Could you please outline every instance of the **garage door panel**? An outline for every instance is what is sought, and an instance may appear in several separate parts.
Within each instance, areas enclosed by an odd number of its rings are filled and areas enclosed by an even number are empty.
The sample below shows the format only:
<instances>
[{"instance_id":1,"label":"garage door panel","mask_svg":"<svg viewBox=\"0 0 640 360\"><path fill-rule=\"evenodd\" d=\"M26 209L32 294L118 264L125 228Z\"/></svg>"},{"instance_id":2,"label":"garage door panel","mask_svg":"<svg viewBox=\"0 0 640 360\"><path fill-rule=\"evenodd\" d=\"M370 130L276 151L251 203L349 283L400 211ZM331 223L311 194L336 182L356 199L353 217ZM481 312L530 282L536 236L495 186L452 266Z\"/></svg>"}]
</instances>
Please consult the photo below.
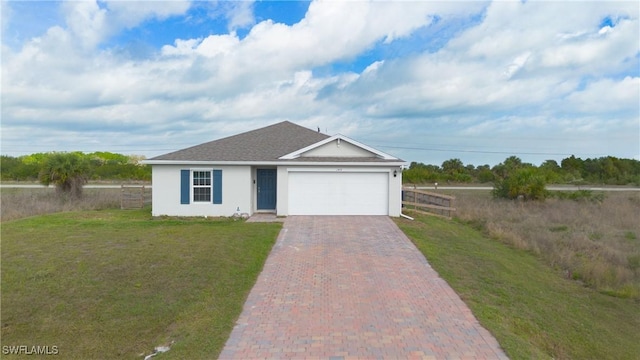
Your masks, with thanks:
<instances>
[{"instance_id":1,"label":"garage door panel","mask_svg":"<svg viewBox=\"0 0 640 360\"><path fill-rule=\"evenodd\" d=\"M290 172L289 177L289 214L294 215L388 215L388 173L330 172Z\"/></svg>"}]
</instances>

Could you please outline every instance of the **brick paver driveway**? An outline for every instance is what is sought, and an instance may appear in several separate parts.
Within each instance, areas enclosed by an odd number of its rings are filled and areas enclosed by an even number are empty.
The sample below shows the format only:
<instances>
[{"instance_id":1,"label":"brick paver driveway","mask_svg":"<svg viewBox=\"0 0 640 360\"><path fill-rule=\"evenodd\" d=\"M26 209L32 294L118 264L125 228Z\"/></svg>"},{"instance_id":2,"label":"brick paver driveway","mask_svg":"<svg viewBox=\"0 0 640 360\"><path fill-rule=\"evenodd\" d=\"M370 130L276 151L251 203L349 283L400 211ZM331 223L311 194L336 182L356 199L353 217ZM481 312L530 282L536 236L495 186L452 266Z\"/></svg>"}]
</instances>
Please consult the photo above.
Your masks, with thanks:
<instances>
[{"instance_id":1,"label":"brick paver driveway","mask_svg":"<svg viewBox=\"0 0 640 360\"><path fill-rule=\"evenodd\" d=\"M349 358L506 359L505 355L492 335L480 325L467 307L445 281L441 279L411 242L387 216L294 216L286 219L284 226L263 270L244 305L244 309L221 354L221 359L290 358Z\"/></svg>"}]
</instances>

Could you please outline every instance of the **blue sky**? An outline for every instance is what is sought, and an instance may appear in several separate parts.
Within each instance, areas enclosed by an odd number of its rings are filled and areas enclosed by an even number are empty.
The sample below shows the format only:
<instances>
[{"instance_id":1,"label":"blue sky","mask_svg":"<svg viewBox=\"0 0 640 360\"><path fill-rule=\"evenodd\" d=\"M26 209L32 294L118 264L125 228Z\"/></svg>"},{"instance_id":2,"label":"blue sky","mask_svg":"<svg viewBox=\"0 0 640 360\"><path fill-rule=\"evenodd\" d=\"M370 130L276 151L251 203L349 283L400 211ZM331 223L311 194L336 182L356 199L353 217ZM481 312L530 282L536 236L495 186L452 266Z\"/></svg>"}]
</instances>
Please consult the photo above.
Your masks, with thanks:
<instances>
[{"instance_id":1,"label":"blue sky","mask_svg":"<svg viewBox=\"0 0 640 360\"><path fill-rule=\"evenodd\" d=\"M512 154L536 165L547 159L560 160L571 155L584 158L606 156L640 159L640 35L638 2L462 1L445 2L289 1L1 1L2 30L1 153L14 156L45 151L104 151L153 156L286 120L331 134L340 133L405 159L439 165L446 159L459 158L467 165L497 164Z\"/></svg>"}]
</instances>

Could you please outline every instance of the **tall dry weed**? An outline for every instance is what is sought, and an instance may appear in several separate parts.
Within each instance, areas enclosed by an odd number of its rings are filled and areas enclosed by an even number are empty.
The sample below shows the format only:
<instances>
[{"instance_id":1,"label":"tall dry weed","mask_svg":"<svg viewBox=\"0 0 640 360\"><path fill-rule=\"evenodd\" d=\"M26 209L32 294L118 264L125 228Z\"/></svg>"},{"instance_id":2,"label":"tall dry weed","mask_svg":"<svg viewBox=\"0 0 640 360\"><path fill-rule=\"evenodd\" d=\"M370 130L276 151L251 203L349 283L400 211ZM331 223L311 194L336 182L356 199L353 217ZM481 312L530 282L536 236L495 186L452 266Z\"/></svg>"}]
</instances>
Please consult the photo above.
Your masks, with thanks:
<instances>
[{"instance_id":1,"label":"tall dry weed","mask_svg":"<svg viewBox=\"0 0 640 360\"><path fill-rule=\"evenodd\" d=\"M488 234L519 249L525 249L541 256L553 266L563 270L567 276L580 281L601 291L620 296L640 298L640 193L632 192L607 193L602 201L550 199L544 202L527 202L496 199L485 193L470 193L456 194L457 217L464 221L480 224Z\"/></svg>"},{"instance_id":2,"label":"tall dry weed","mask_svg":"<svg viewBox=\"0 0 640 360\"><path fill-rule=\"evenodd\" d=\"M3 188L0 194L0 217L1 221L8 221L33 216L58 212L70 211L93 210L111 208L116 208L120 206L120 189L86 189L82 198L76 199L60 195L52 188L21 189L15 188Z\"/></svg>"}]
</instances>

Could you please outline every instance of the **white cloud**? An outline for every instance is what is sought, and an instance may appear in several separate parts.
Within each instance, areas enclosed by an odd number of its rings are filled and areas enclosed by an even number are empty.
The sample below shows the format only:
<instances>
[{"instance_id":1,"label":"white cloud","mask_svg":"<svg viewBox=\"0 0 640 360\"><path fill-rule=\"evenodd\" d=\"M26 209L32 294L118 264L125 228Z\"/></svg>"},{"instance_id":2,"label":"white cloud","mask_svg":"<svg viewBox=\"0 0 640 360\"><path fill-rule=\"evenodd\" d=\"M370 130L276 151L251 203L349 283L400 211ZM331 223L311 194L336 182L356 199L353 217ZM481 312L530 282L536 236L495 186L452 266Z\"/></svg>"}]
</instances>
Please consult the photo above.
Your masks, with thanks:
<instances>
[{"instance_id":1,"label":"white cloud","mask_svg":"<svg viewBox=\"0 0 640 360\"><path fill-rule=\"evenodd\" d=\"M124 27L128 28L133 27L148 19L154 18L162 20L172 16L184 14L191 6L190 1L186 0L156 1L134 1L112 0L106 0L105 2L114 21L119 27Z\"/></svg>"},{"instance_id":2,"label":"white cloud","mask_svg":"<svg viewBox=\"0 0 640 360\"><path fill-rule=\"evenodd\" d=\"M604 114L629 113L633 114L635 112L636 118L640 123L640 78L636 77L626 77L621 80L605 79L589 84L584 90L571 93L566 100L566 106L576 109L576 112L591 114L599 113Z\"/></svg>"},{"instance_id":3,"label":"white cloud","mask_svg":"<svg viewBox=\"0 0 640 360\"><path fill-rule=\"evenodd\" d=\"M638 19L621 21L616 27L604 32L594 27L592 32L578 40L562 42L556 46L540 51L541 65L547 67L558 67L562 68L577 67L598 73L616 71L610 67L624 59L634 57L640 49L637 40L638 26Z\"/></svg>"},{"instance_id":4,"label":"white cloud","mask_svg":"<svg viewBox=\"0 0 640 360\"><path fill-rule=\"evenodd\" d=\"M176 56L183 55L187 56L193 54L199 45L203 41L200 39L190 39L186 40L180 39L175 39L175 45L166 45L162 47L162 54L166 56Z\"/></svg>"},{"instance_id":5,"label":"white cloud","mask_svg":"<svg viewBox=\"0 0 640 360\"><path fill-rule=\"evenodd\" d=\"M226 16L228 20L228 27L229 31L234 31L240 28L245 28L255 23L255 18L253 12L253 1L238 1L228 2L232 5Z\"/></svg>"},{"instance_id":6,"label":"white cloud","mask_svg":"<svg viewBox=\"0 0 640 360\"><path fill-rule=\"evenodd\" d=\"M79 39L82 45L86 48L92 49L100 43L117 33L122 29L134 27L144 21L152 18L163 19L173 15L184 14L188 9L191 3L186 0L158 1L123 1L115 0L99 2L95 0L88 0L76 1L71 0L63 2L62 9L65 15L67 27L72 34Z\"/></svg>"},{"instance_id":7,"label":"white cloud","mask_svg":"<svg viewBox=\"0 0 640 360\"><path fill-rule=\"evenodd\" d=\"M12 15L13 11L9 1L5 0L0 0L0 30L4 36L12 18Z\"/></svg>"},{"instance_id":8,"label":"white cloud","mask_svg":"<svg viewBox=\"0 0 640 360\"><path fill-rule=\"evenodd\" d=\"M600 9L599 13L589 6L585 9L570 3L546 3L494 2L489 9L482 24L465 32L435 54L423 54L417 57L386 62L377 68L378 77L363 76L351 86L348 102L360 97L375 99L378 115L393 116L393 112L425 112L425 116L454 108L466 109L482 107L486 111L533 107L545 108L543 104L576 91L583 77L600 78L623 71L633 71L633 59L640 50L637 39L638 29L638 17L623 19L609 32L603 36L598 34L601 18L611 13L611 9ZM590 25L589 35L573 39L558 40L557 34L565 34L573 29L565 22L554 22L558 13L569 14L579 33ZM550 65L549 54L555 54L560 60Z\"/></svg>"},{"instance_id":9,"label":"white cloud","mask_svg":"<svg viewBox=\"0 0 640 360\"><path fill-rule=\"evenodd\" d=\"M256 24L241 42L236 42L233 49L225 47L226 58L220 60L224 69L236 72L259 72L279 70L292 71L323 65L332 61L349 59L374 46L377 41L389 41L406 36L419 27L427 25L433 20L428 16L433 10L432 3L348 2L332 2L318 1L310 4L306 17L298 23L291 26L267 20ZM208 46L207 49L195 48L192 51L211 56L220 53L217 46ZM210 36L212 42L219 42L228 36ZM174 53L171 48L165 47L165 53ZM458 6L459 11L470 11L462 6ZM208 41L202 41L201 46L206 46ZM447 10L452 11L450 5ZM242 66L236 65L240 61Z\"/></svg>"},{"instance_id":10,"label":"white cloud","mask_svg":"<svg viewBox=\"0 0 640 360\"><path fill-rule=\"evenodd\" d=\"M352 58L380 42L407 36L415 29L429 24L433 19L428 15L433 11L432 3L325 2L311 2L305 18L298 23L291 26L267 20L257 23L241 41L234 32L227 35L211 35L201 40L177 40L175 44L163 47L162 54L166 56L179 55L193 60L191 71L199 72L198 81L202 87L207 87L207 83L216 87L210 90L213 96L219 94L216 89L224 89L227 96L236 94L286 78L293 72L307 70L333 62ZM468 8L457 6L459 12L469 12ZM457 7L448 6L447 11L453 11ZM198 55L208 59L199 59Z\"/></svg>"},{"instance_id":11,"label":"white cloud","mask_svg":"<svg viewBox=\"0 0 640 360\"><path fill-rule=\"evenodd\" d=\"M619 77L621 73L637 72L639 47L637 3L493 2L484 10L485 2L312 2L304 19L291 26L266 20L256 24L251 2L222 5L230 33L176 40L145 60L132 60L96 46L123 29L137 26L149 19L161 19L184 13L190 7L188 2L65 2L66 26L56 26L16 50L3 49L2 107L3 143L22 142L24 129L33 129L33 137L55 135L74 139L73 146L96 146L92 142L120 145L135 138L150 148L170 150L287 119L332 133L340 132L374 145L379 142L430 144L435 133L455 133L447 145L465 149L474 145L464 137L481 139L497 132L514 137L523 133L540 138L572 128L596 135L614 107L620 134L628 134L638 118L639 81L637 75ZM372 61L361 74L347 72L317 75L314 69L338 62L347 62L383 43L410 37L418 28L474 15L479 23L458 33L439 50ZM242 39L233 30L249 26L252 30ZM605 32L601 20L606 17L617 19ZM494 138L492 143L475 143L493 150L501 144ZM411 154L397 154L411 160Z\"/></svg>"},{"instance_id":12,"label":"white cloud","mask_svg":"<svg viewBox=\"0 0 640 360\"><path fill-rule=\"evenodd\" d=\"M107 9L100 7L96 1L65 1L63 4L63 10L66 15L66 21L69 31L76 36L84 47L89 48L94 47L112 33L113 30L109 29L109 24L107 20Z\"/></svg>"},{"instance_id":13,"label":"white cloud","mask_svg":"<svg viewBox=\"0 0 640 360\"><path fill-rule=\"evenodd\" d=\"M524 66L531 55L531 53L530 52L526 52L516 57L512 62L507 68L504 73L505 77L508 79L512 78L520 69Z\"/></svg>"},{"instance_id":14,"label":"white cloud","mask_svg":"<svg viewBox=\"0 0 640 360\"><path fill-rule=\"evenodd\" d=\"M240 43L239 38L234 34L230 35L212 35L204 39L195 50L195 52L206 57L213 58L219 55L223 56L227 56L231 55Z\"/></svg>"}]
</instances>

